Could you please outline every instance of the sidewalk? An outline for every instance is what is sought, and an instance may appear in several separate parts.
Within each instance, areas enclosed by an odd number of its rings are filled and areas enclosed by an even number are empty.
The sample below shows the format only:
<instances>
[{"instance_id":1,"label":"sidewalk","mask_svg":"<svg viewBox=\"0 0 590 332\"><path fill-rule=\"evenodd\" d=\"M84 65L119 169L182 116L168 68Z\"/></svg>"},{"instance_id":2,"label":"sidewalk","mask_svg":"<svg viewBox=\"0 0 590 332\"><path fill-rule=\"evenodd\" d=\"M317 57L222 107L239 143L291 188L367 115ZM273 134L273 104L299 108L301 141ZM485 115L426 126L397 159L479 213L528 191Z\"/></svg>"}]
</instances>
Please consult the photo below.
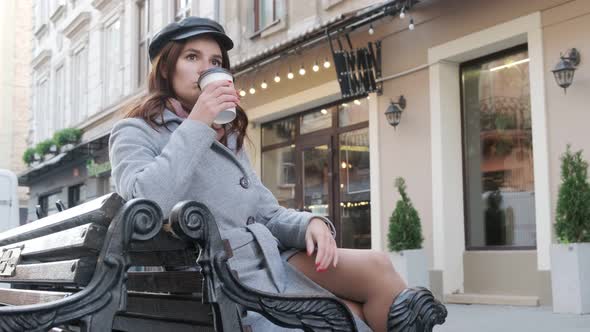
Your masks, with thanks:
<instances>
[{"instance_id":1,"label":"sidewalk","mask_svg":"<svg viewBox=\"0 0 590 332\"><path fill-rule=\"evenodd\" d=\"M445 325L434 327L434 332L590 332L590 315L553 314L551 307L523 307L507 306L485 305L467 305L447 304L448 316Z\"/></svg>"}]
</instances>

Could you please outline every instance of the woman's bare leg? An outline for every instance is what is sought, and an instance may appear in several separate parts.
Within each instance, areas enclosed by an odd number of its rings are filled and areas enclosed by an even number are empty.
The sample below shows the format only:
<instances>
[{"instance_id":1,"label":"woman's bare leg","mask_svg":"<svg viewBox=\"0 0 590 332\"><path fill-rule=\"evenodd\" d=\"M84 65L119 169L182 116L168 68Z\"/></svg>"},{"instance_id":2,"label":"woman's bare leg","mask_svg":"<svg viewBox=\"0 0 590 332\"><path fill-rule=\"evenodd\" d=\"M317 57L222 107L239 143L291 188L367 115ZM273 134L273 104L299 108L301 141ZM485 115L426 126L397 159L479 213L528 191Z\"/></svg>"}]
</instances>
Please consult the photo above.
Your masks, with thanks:
<instances>
[{"instance_id":1,"label":"woman's bare leg","mask_svg":"<svg viewBox=\"0 0 590 332\"><path fill-rule=\"evenodd\" d=\"M387 254L371 250L351 249L338 248L338 264L336 268L331 266L327 271L317 272L315 268L315 256L309 256L304 252L297 253L289 259L289 263L303 273L309 278L341 299L346 300L347 305L351 305L350 301L356 302L361 305L365 320L374 331L386 331L387 317L389 309L395 298L401 291L407 287L404 281L395 270ZM356 307L350 310L355 312Z\"/></svg>"}]
</instances>

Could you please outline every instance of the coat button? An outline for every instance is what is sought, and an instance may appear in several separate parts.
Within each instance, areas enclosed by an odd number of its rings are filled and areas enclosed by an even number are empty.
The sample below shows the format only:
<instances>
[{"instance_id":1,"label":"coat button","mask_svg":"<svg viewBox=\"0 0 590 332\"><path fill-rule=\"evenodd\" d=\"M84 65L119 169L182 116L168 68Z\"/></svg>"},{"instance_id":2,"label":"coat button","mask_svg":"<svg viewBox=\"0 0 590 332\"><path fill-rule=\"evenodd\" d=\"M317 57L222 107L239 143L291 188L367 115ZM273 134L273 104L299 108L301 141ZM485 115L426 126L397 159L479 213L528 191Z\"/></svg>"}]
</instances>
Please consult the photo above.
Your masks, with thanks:
<instances>
[{"instance_id":1,"label":"coat button","mask_svg":"<svg viewBox=\"0 0 590 332\"><path fill-rule=\"evenodd\" d=\"M243 177L240 180L240 184L243 188L247 189L248 188L250 183L248 179L249 178Z\"/></svg>"},{"instance_id":2,"label":"coat button","mask_svg":"<svg viewBox=\"0 0 590 332\"><path fill-rule=\"evenodd\" d=\"M246 224L249 225L254 224L256 222L254 217L250 216L247 219L247 220Z\"/></svg>"}]
</instances>

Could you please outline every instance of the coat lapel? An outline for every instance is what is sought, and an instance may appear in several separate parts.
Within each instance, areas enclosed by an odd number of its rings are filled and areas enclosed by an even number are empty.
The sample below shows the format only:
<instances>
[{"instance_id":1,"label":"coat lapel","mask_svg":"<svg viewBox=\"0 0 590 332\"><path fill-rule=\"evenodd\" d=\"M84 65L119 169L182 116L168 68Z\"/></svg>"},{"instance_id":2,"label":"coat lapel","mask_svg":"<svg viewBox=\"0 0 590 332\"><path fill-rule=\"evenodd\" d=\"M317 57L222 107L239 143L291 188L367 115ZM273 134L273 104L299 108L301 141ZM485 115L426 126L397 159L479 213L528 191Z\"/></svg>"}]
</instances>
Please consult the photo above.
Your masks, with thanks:
<instances>
[{"instance_id":1,"label":"coat lapel","mask_svg":"<svg viewBox=\"0 0 590 332\"><path fill-rule=\"evenodd\" d=\"M237 158L234 152L215 139L210 148L228 158L231 161L237 166L238 166L244 177L248 178L248 173L240 162ZM166 108L162 114L162 118L156 118L155 122L161 125L163 124L176 123L180 125L185 119L179 116L167 109ZM235 136L227 140L235 145Z\"/></svg>"}]
</instances>

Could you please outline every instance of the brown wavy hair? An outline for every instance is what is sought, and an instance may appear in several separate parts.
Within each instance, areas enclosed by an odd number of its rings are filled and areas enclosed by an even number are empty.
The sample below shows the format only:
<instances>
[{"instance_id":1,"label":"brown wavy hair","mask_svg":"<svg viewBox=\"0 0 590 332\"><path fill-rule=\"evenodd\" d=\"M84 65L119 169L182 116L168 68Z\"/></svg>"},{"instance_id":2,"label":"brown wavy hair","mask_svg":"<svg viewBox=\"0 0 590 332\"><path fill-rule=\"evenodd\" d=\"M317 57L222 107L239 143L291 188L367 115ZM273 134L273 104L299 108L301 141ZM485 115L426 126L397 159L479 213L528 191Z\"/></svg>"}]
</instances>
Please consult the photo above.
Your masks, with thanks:
<instances>
[{"instance_id":1,"label":"brown wavy hair","mask_svg":"<svg viewBox=\"0 0 590 332\"><path fill-rule=\"evenodd\" d=\"M148 95L144 98L138 100L130 105L124 116L126 118L143 118L154 130L159 131L158 127L164 127L168 130L170 129L163 123L163 113L166 108L169 110L174 111L169 99L173 98L177 99L172 83L172 78L177 62L188 39L177 41L171 41L167 43L153 61L151 70L148 77ZM219 141L227 147L227 137L234 133L237 135L237 152L242 148L248 123L248 119L244 110L240 106L236 106L236 118L230 123L223 125L225 134ZM222 67L228 70L230 69L229 57L227 52L220 43L219 45L222 55ZM182 105L188 113L192 110L192 105ZM161 123L154 121L159 118Z\"/></svg>"}]
</instances>

